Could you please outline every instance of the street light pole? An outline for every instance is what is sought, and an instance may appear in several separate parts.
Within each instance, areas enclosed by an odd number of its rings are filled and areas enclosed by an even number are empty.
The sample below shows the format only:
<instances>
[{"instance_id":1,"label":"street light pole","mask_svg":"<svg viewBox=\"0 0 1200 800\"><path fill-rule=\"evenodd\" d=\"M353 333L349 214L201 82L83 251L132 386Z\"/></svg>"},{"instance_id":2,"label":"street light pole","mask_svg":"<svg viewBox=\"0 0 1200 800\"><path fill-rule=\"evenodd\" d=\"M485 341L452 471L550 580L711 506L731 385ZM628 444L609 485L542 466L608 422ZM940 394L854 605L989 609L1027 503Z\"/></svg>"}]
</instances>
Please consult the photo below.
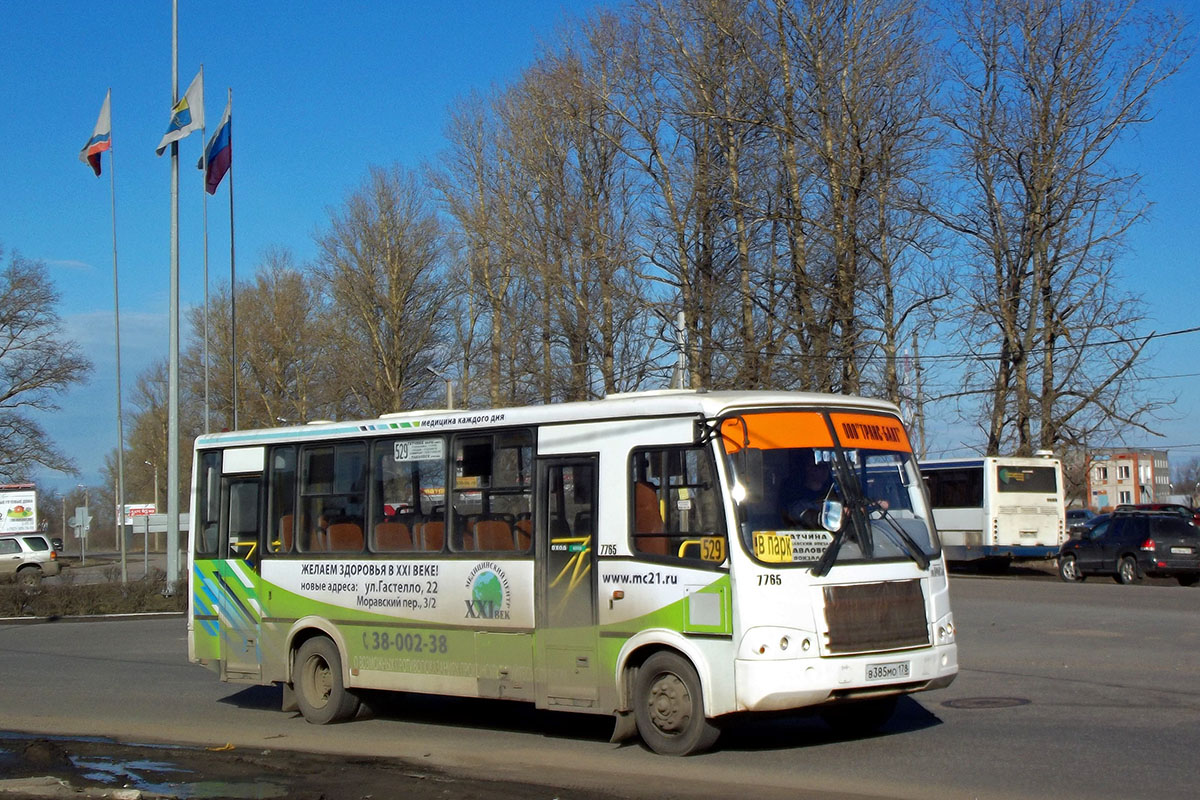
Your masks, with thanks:
<instances>
[{"instance_id":1,"label":"street light pole","mask_svg":"<svg viewBox=\"0 0 1200 800\"><path fill-rule=\"evenodd\" d=\"M154 471L154 500L155 512L158 512L159 480L159 473L157 464L151 462L146 459L145 464L152 467Z\"/></svg>"},{"instance_id":2,"label":"street light pole","mask_svg":"<svg viewBox=\"0 0 1200 800\"><path fill-rule=\"evenodd\" d=\"M154 471L154 503L155 513L161 513L159 510L159 471L157 463L146 460L144 463L152 467ZM149 530L149 517L144 520L144 562L146 573L148 575Z\"/></svg>"},{"instance_id":3,"label":"street light pole","mask_svg":"<svg viewBox=\"0 0 1200 800\"><path fill-rule=\"evenodd\" d=\"M445 381L446 389L446 400L448 409L454 409L453 390L452 379L442 373L437 371L430 367L426 367L426 370L433 375Z\"/></svg>"},{"instance_id":4,"label":"street light pole","mask_svg":"<svg viewBox=\"0 0 1200 800\"><path fill-rule=\"evenodd\" d=\"M80 560L81 566L86 564L86 536L88 532L89 500L89 492L88 487L82 484L77 484L77 488L83 489L85 497L84 513L83 518L78 520L79 526L78 530L80 541Z\"/></svg>"}]
</instances>

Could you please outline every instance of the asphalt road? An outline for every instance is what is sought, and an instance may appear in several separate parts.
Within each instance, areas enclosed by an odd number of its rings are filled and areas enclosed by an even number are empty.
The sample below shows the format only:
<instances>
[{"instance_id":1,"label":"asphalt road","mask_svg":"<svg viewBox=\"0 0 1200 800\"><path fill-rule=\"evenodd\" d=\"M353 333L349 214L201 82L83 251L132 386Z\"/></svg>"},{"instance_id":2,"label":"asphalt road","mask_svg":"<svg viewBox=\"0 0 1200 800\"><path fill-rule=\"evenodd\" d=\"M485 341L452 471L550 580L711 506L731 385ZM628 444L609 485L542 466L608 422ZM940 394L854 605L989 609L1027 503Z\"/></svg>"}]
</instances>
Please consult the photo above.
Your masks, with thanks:
<instances>
[{"instance_id":1,"label":"asphalt road","mask_svg":"<svg viewBox=\"0 0 1200 800\"><path fill-rule=\"evenodd\" d=\"M543 785L549 798L597 793L615 797L855 797L1070 798L1194 797L1200 737L1200 590L1159 582L1129 587L1093 580L1078 586L1033 577L986 578L954 576L951 592L959 634L961 673L950 688L905 699L880 736L841 740L814 717L749 718L732 723L713 752L686 759L656 757L637 744L611 745L603 719L534 710L527 705L400 696L375 700L370 717L335 727L317 727L278 710L279 689L222 684L207 670L188 664L182 618L0 625L0 729L79 736L103 735L134 742L179 742L272 760L282 749L386 758L382 763L485 781ZM486 796L442 788L441 797Z\"/></svg>"}]
</instances>

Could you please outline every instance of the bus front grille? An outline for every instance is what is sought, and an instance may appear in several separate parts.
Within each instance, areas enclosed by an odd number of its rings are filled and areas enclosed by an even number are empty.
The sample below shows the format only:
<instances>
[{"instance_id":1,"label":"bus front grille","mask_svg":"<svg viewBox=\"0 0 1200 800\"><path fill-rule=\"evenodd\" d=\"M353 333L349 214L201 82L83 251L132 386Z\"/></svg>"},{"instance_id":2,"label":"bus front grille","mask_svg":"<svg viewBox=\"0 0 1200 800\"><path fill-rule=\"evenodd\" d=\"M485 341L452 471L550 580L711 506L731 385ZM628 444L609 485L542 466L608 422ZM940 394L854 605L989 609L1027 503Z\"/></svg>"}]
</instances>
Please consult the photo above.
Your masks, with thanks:
<instances>
[{"instance_id":1,"label":"bus front grille","mask_svg":"<svg viewBox=\"0 0 1200 800\"><path fill-rule=\"evenodd\" d=\"M883 651L929 645L929 632L920 580L909 580L877 583L827 586L823 588L828 632L827 649L832 654Z\"/></svg>"}]
</instances>

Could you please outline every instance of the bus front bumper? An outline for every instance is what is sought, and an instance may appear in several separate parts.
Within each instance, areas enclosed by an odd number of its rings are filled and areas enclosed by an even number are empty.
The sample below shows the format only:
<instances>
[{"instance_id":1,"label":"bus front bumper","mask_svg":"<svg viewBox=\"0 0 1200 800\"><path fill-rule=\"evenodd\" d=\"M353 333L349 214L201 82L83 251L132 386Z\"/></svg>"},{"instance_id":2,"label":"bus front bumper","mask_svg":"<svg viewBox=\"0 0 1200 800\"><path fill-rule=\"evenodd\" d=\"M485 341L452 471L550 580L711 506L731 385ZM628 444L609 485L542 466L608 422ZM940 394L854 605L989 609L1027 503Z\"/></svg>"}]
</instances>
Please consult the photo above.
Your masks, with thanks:
<instances>
[{"instance_id":1,"label":"bus front bumper","mask_svg":"<svg viewBox=\"0 0 1200 800\"><path fill-rule=\"evenodd\" d=\"M775 659L736 659L735 674L738 711L772 711L803 708L836 699L922 691L948 686L958 673L956 644L951 643L913 651L901 651L858 656Z\"/></svg>"}]
</instances>

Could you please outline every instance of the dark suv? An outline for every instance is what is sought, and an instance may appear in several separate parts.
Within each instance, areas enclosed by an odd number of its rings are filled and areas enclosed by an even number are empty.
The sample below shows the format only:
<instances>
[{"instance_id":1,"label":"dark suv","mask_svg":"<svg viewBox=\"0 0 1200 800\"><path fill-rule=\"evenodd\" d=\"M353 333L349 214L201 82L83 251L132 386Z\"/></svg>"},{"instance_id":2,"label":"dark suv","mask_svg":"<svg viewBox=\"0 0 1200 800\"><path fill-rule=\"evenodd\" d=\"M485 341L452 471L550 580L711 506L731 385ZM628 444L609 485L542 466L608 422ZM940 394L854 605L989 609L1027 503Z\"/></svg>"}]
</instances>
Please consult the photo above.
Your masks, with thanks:
<instances>
[{"instance_id":1,"label":"dark suv","mask_svg":"<svg viewBox=\"0 0 1200 800\"><path fill-rule=\"evenodd\" d=\"M1066 581L1081 581L1091 574L1107 574L1120 583L1132 583L1144 576L1161 577L1175 577L1181 585L1190 586L1200 581L1200 533L1189 517L1167 511L1118 510L1110 518L1062 546L1058 558L1059 576Z\"/></svg>"}]
</instances>

